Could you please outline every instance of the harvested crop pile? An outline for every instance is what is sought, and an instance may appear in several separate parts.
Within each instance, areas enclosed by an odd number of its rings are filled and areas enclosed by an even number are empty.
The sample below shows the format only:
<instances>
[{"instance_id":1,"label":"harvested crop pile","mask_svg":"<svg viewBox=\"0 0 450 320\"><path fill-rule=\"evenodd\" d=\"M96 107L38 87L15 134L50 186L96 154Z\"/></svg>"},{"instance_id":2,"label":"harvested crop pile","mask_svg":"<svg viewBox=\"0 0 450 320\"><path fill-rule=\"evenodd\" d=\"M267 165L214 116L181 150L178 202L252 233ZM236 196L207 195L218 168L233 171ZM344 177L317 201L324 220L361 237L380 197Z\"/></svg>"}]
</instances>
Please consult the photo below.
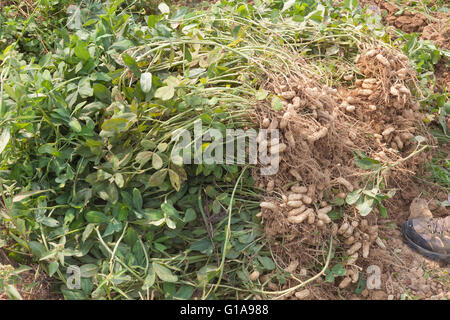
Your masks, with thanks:
<instances>
[{"instance_id":1,"label":"harvested crop pile","mask_svg":"<svg viewBox=\"0 0 450 320\"><path fill-rule=\"evenodd\" d=\"M298 261L300 266L310 265L317 261L325 261L326 252L324 245L332 236L342 250L341 254L346 257L346 275L338 286L342 289L358 281L358 258L368 259L375 243L383 247L382 240L378 237L377 214L366 217L372 210L385 216L387 212L380 201L389 196L380 194L380 184L391 187L400 185L399 178L408 175L419 161L414 155L423 150L414 138L420 125L421 116L418 107L411 94L415 81L415 75L408 65L408 58L399 52L383 47L375 47L364 49L355 61L363 77L350 75L344 77L351 85L337 90L322 84L307 72L310 67L307 62L298 59L299 74L290 70L290 78L275 76L264 86L280 98L282 107L278 112L267 102L257 106L257 117L261 128L280 129L280 142L268 141L271 152L279 152L281 161L278 173L274 176L259 177L259 186L268 191L269 195L260 205L266 233L273 241L273 250L285 261ZM349 210L338 211L332 208L346 203L357 207ZM360 169L373 170L372 175ZM375 177L376 183L370 179Z\"/></svg>"}]
</instances>

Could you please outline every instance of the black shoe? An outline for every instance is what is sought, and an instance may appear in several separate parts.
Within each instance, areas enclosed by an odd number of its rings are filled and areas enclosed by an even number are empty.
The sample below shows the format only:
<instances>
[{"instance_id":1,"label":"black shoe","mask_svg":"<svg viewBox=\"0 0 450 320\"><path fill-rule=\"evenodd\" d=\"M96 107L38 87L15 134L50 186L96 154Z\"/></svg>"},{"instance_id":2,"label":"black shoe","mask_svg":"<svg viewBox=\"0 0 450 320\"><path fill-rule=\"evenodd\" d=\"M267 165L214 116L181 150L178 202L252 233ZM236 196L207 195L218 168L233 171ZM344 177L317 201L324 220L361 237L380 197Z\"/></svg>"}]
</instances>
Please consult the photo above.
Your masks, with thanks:
<instances>
[{"instance_id":1,"label":"black shoe","mask_svg":"<svg viewBox=\"0 0 450 320\"><path fill-rule=\"evenodd\" d=\"M443 218L433 218L429 219L423 218L412 219L405 222L402 227L402 232L406 243L412 248L427 258L437 261L444 261L448 263L450 262L450 216Z\"/></svg>"}]
</instances>

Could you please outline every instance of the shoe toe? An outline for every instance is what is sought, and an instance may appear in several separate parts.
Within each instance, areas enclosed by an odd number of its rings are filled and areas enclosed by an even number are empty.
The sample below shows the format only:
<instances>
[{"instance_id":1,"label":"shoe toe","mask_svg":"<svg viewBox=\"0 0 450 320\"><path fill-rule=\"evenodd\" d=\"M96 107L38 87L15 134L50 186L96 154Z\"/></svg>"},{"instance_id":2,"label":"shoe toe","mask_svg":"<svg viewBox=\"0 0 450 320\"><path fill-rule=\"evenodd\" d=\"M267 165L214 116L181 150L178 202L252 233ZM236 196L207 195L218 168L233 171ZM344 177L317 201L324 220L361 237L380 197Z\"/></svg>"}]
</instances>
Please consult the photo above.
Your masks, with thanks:
<instances>
[{"instance_id":1,"label":"shoe toe","mask_svg":"<svg viewBox=\"0 0 450 320\"><path fill-rule=\"evenodd\" d=\"M403 234L407 240L412 242L418 246L427 250L432 250L432 248L429 243L431 239L427 239L427 233L423 232L422 227L420 222L413 220L408 220L403 224L402 229Z\"/></svg>"}]
</instances>

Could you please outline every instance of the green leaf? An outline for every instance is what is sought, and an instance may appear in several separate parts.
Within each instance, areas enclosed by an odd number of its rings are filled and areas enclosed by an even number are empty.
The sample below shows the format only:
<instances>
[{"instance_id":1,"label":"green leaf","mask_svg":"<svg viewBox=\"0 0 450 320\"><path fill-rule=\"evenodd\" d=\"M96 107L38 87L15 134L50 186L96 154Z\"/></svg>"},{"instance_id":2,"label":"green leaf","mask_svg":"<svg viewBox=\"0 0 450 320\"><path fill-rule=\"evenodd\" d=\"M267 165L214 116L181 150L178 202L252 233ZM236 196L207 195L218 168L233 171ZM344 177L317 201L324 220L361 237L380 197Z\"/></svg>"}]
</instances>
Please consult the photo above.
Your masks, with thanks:
<instances>
[{"instance_id":1,"label":"green leaf","mask_svg":"<svg viewBox=\"0 0 450 320\"><path fill-rule=\"evenodd\" d=\"M197 216L196 211L192 208L190 208L186 210L183 221L187 223L195 220Z\"/></svg>"},{"instance_id":2,"label":"green leaf","mask_svg":"<svg viewBox=\"0 0 450 320\"><path fill-rule=\"evenodd\" d=\"M103 237L113 234L116 232L120 232L122 229L122 223L113 218L108 224L103 235Z\"/></svg>"},{"instance_id":3,"label":"green leaf","mask_svg":"<svg viewBox=\"0 0 450 320\"><path fill-rule=\"evenodd\" d=\"M136 76L140 77L141 73L137 64L137 63L134 58L133 58L129 55L127 53L123 53L122 56L122 58L124 62Z\"/></svg>"},{"instance_id":4,"label":"green leaf","mask_svg":"<svg viewBox=\"0 0 450 320\"><path fill-rule=\"evenodd\" d=\"M47 144L42 145L38 148L38 152L44 154L49 154L51 155L55 151L51 143L47 143Z\"/></svg>"},{"instance_id":5,"label":"green leaf","mask_svg":"<svg viewBox=\"0 0 450 320\"><path fill-rule=\"evenodd\" d=\"M134 208L138 210L142 210L143 202L142 196L140 191L136 188L134 188L133 191L133 204Z\"/></svg>"},{"instance_id":6,"label":"green leaf","mask_svg":"<svg viewBox=\"0 0 450 320\"><path fill-rule=\"evenodd\" d=\"M104 121L101 128L106 131L120 132L126 130L129 120L124 118L117 118L115 119L108 119Z\"/></svg>"},{"instance_id":7,"label":"green leaf","mask_svg":"<svg viewBox=\"0 0 450 320\"><path fill-rule=\"evenodd\" d=\"M86 213L85 217L88 222L91 223L97 224L98 223L105 223L109 221L109 219L104 213L97 211L90 211Z\"/></svg>"},{"instance_id":8,"label":"green leaf","mask_svg":"<svg viewBox=\"0 0 450 320\"><path fill-rule=\"evenodd\" d=\"M39 222L44 225L48 226L49 227L56 227L60 226L60 225L59 221L53 218L49 217L43 217Z\"/></svg>"},{"instance_id":9,"label":"green leaf","mask_svg":"<svg viewBox=\"0 0 450 320\"><path fill-rule=\"evenodd\" d=\"M147 21L147 26L148 24L149 28L152 28L153 29L158 20L158 17L154 15L149 15Z\"/></svg>"},{"instance_id":10,"label":"green leaf","mask_svg":"<svg viewBox=\"0 0 450 320\"><path fill-rule=\"evenodd\" d=\"M387 219L388 216L386 207L385 207L380 203L378 203L378 207L380 214L382 218Z\"/></svg>"},{"instance_id":11,"label":"green leaf","mask_svg":"<svg viewBox=\"0 0 450 320\"><path fill-rule=\"evenodd\" d=\"M203 239L192 243L189 249L193 251L198 251L209 256L210 255L211 255L214 249L210 239Z\"/></svg>"},{"instance_id":12,"label":"green leaf","mask_svg":"<svg viewBox=\"0 0 450 320\"><path fill-rule=\"evenodd\" d=\"M356 165L362 169L365 170L375 170L379 168L380 168L381 165L379 161L369 158L365 158L361 159L356 159L354 160Z\"/></svg>"},{"instance_id":13,"label":"green leaf","mask_svg":"<svg viewBox=\"0 0 450 320\"><path fill-rule=\"evenodd\" d=\"M333 267L331 271L336 276L344 276L346 273L346 269L342 266L343 265L339 263L334 266Z\"/></svg>"},{"instance_id":14,"label":"green leaf","mask_svg":"<svg viewBox=\"0 0 450 320\"><path fill-rule=\"evenodd\" d=\"M51 276L57 271L59 267L59 263L56 261L54 261L49 264L49 276Z\"/></svg>"},{"instance_id":15,"label":"green leaf","mask_svg":"<svg viewBox=\"0 0 450 320\"><path fill-rule=\"evenodd\" d=\"M133 42L127 39L122 40L118 41L117 41L112 44L109 48L110 49L117 49L121 51L123 51L133 46L134 46Z\"/></svg>"},{"instance_id":16,"label":"green leaf","mask_svg":"<svg viewBox=\"0 0 450 320\"><path fill-rule=\"evenodd\" d=\"M196 289L192 286L188 285L184 285L180 287L180 288L177 292L174 297L180 299L186 299L184 300L191 299L191 298L195 290Z\"/></svg>"},{"instance_id":17,"label":"green leaf","mask_svg":"<svg viewBox=\"0 0 450 320\"><path fill-rule=\"evenodd\" d=\"M93 88L94 91L93 92L95 97L101 101L106 103L110 103L111 101L111 93L109 89L107 87L100 83L94 83Z\"/></svg>"},{"instance_id":18,"label":"green leaf","mask_svg":"<svg viewBox=\"0 0 450 320\"><path fill-rule=\"evenodd\" d=\"M89 51L88 51L86 43L82 42L83 41L78 41L76 47L75 45L74 51L75 55L80 59L87 61L90 57Z\"/></svg>"},{"instance_id":19,"label":"green leaf","mask_svg":"<svg viewBox=\"0 0 450 320\"><path fill-rule=\"evenodd\" d=\"M34 256L38 258L41 258L47 250L46 249L40 242L34 241L30 241L28 244L33 255Z\"/></svg>"},{"instance_id":20,"label":"green leaf","mask_svg":"<svg viewBox=\"0 0 450 320\"><path fill-rule=\"evenodd\" d=\"M171 203L162 203L161 206L162 211L167 215L170 217L174 217L178 218L178 213L177 211Z\"/></svg>"},{"instance_id":21,"label":"green leaf","mask_svg":"<svg viewBox=\"0 0 450 320\"><path fill-rule=\"evenodd\" d=\"M153 269L154 269L156 274L162 281L171 282L176 282L178 281L178 277L177 276L172 274L171 270L164 266L158 263L154 262L152 263Z\"/></svg>"},{"instance_id":22,"label":"green leaf","mask_svg":"<svg viewBox=\"0 0 450 320\"><path fill-rule=\"evenodd\" d=\"M61 288L61 292L62 292L65 299L68 300L87 300L88 298L85 293L81 290L70 290L63 288Z\"/></svg>"},{"instance_id":23,"label":"green leaf","mask_svg":"<svg viewBox=\"0 0 450 320\"><path fill-rule=\"evenodd\" d=\"M343 206L345 204L345 200L341 198L336 198L332 200L331 199L330 203L336 206Z\"/></svg>"},{"instance_id":24,"label":"green leaf","mask_svg":"<svg viewBox=\"0 0 450 320\"><path fill-rule=\"evenodd\" d=\"M359 294L358 295L362 294L362 293L366 287L366 281L363 275L360 272L359 277L355 291L355 294Z\"/></svg>"},{"instance_id":25,"label":"green leaf","mask_svg":"<svg viewBox=\"0 0 450 320\"><path fill-rule=\"evenodd\" d=\"M265 269L270 270L276 269L275 268L275 264L271 258L264 256L258 256L258 261L263 265Z\"/></svg>"},{"instance_id":26,"label":"green leaf","mask_svg":"<svg viewBox=\"0 0 450 320\"><path fill-rule=\"evenodd\" d=\"M329 218L333 221L339 220L339 219L343 217L343 212L341 208L339 211L334 210L328 213Z\"/></svg>"},{"instance_id":27,"label":"green leaf","mask_svg":"<svg viewBox=\"0 0 450 320\"><path fill-rule=\"evenodd\" d=\"M155 98L157 98L161 99L165 101L171 99L174 95L175 91L174 87L170 86L165 86L157 89L155 93Z\"/></svg>"},{"instance_id":28,"label":"green leaf","mask_svg":"<svg viewBox=\"0 0 450 320\"><path fill-rule=\"evenodd\" d=\"M77 119L72 119L69 123L69 125L74 131L78 133L81 132L82 128L81 125Z\"/></svg>"},{"instance_id":29,"label":"green leaf","mask_svg":"<svg viewBox=\"0 0 450 320\"><path fill-rule=\"evenodd\" d=\"M213 202L212 206L212 210L214 214L219 214L222 208L221 204L219 203L221 202L216 199Z\"/></svg>"},{"instance_id":30,"label":"green leaf","mask_svg":"<svg viewBox=\"0 0 450 320\"><path fill-rule=\"evenodd\" d=\"M334 274L330 272L330 273L326 275L325 280L326 282L333 283L335 279L335 275Z\"/></svg>"}]
</instances>

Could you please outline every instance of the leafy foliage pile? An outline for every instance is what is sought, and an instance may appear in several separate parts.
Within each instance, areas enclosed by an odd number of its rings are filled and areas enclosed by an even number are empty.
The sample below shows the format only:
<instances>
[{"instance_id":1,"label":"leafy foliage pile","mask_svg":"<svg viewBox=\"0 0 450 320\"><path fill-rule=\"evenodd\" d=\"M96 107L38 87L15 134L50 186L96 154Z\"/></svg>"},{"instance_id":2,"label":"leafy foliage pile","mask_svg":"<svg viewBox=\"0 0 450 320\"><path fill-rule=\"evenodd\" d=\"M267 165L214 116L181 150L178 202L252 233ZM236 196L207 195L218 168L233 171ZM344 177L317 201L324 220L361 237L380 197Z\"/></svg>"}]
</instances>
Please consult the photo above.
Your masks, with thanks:
<instances>
[{"instance_id":1,"label":"leafy foliage pile","mask_svg":"<svg viewBox=\"0 0 450 320\"><path fill-rule=\"evenodd\" d=\"M67 32L54 43L55 49L37 59L17 51L17 42L4 50L2 75L1 190L4 207L2 217L17 245L11 255L20 260L30 254L33 258L47 263L48 273L66 281L65 268L69 265L80 265L83 279L81 290L61 289L66 298L137 298L151 287L156 296L190 298L196 287L203 289L215 275L223 273L225 256L229 259L244 257L243 252L258 253L262 246L253 243L262 231L251 220L258 201L230 197L233 184L240 173L236 165L193 165L184 168L169 161L170 133L179 128L190 128L197 117L207 126L224 132L227 127L241 126L246 106L245 89L234 85L246 58L231 51L222 53L220 44L203 39L198 16L185 10L176 11L169 22L165 6L161 16L148 16L147 25L137 24L130 15L119 13L120 1L116 1L109 7L99 8L87 7L85 15L73 11L72 32ZM226 213L233 200L237 209L232 220ZM262 252L258 259L270 269L274 266ZM136 59L136 53L149 50L144 59ZM254 193L241 186L240 191L254 197ZM251 177L241 179L251 184ZM226 268L237 268L231 264Z\"/></svg>"}]
</instances>

